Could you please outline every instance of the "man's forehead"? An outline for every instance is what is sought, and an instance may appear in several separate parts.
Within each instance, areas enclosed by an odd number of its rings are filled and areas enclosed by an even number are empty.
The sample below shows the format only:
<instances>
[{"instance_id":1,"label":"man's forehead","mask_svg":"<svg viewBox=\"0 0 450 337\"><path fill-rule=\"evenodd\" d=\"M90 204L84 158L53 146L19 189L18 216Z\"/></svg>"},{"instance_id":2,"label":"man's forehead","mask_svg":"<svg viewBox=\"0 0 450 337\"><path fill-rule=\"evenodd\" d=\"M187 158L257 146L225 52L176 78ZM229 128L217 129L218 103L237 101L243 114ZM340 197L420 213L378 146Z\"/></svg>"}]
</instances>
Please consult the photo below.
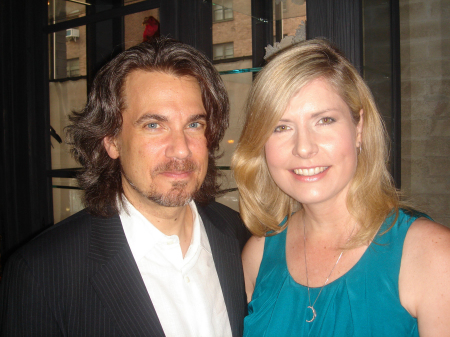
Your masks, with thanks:
<instances>
[{"instance_id":1,"label":"man's forehead","mask_svg":"<svg viewBox=\"0 0 450 337\"><path fill-rule=\"evenodd\" d=\"M122 92L122 98L123 104L122 114L131 108L134 113L153 115L169 116L172 111L178 111L185 114L192 115L207 115L203 101L200 87L196 78L189 76L176 76L170 73L156 71L134 70L128 76Z\"/></svg>"},{"instance_id":2,"label":"man's forehead","mask_svg":"<svg viewBox=\"0 0 450 337\"><path fill-rule=\"evenodd\" d=\"M135 69L130 72L125 78L124 85L125 86L130 83L136 81L136 79L142 76L157 78L171 78L179 80L188 81L186 82L196 83L200 89L200 84L196 77L189 75L181 75L169 70L168 71L160 70Z\"/></svg>"},{"instance_id":3,"label":"man's forehead","mask_svg":"<svg viewBox=\"0 0 450 337\"><path fill-rule=\"evenodd\" d=\"M190 96L196 96L203 100L202 90L198 81L195 77L188 75L178 76L169 72L155 71L149 71L140 69L134 70L126 77L122 87L121 93L124 104L131 95L135 98L143 95L147 95L147 91L151 91L158 94L168 90L177 88L179 90L190 90Z\"/></svg>"}]
</instances>

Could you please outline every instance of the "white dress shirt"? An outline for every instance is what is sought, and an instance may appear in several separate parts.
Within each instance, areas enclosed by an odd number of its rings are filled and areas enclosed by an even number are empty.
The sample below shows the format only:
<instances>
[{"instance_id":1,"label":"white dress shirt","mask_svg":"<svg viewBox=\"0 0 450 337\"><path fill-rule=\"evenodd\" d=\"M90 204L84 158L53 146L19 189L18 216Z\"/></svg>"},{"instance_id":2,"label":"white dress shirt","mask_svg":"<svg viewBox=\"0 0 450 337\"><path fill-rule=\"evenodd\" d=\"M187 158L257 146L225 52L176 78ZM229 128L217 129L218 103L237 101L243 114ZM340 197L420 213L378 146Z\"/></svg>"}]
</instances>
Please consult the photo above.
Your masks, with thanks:
<instances>
[{"instance_id":1,"label":"white dress shirt","mask_svg":"<svg viewBox=\"0 0 450 337\"><path fill-rule=\"evenodd\" d=\"M119 214L126 237L166 336L191 337L231 336L231 329L222 291L205 229L194 202L189 203L193 216L193 229L191 243L183 259L178 235L167 236L160 231L151 223L124 197L127 211L122 209Z\"/></svg>"}]
</instances>

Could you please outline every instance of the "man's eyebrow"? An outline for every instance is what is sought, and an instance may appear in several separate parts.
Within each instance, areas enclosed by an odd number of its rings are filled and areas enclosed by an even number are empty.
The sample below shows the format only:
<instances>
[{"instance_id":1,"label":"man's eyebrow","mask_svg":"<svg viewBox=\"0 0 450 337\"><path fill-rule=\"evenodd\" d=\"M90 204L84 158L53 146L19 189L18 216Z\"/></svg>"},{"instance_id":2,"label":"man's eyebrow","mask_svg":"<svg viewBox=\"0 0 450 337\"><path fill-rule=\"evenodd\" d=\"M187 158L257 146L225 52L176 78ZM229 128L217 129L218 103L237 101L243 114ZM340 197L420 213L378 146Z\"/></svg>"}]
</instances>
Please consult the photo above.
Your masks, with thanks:
<instances>
[{"instance_id":1,"label":"man's eyebrow","mask_svg":"<svg viewBox=\"0 0 450 337\"><path fill-rule=\"evenodd\" d=\"M152 121L166 122L168 121L167 117L162 115L156 114L144 114L137 120L132 124L137 125L139 125L147 121L149 121L154 120Z\"/></svg>"},{"instance_id":2,"label":"man's eyebrow","mask_svg":"<svg viewBox=\"0 0 450 337\"><path fill-rule=\"evenodd\" d=\"M169 120L166 116L158 114L152 114L148 113L150 114L145 114L143 115L137 120L132 124L137 125L139 125L144 123L148 121L167 122ZM207 118L206 114L205 113L201 113L199 114L191 115L188 120L188 123L199 120L206 120Z\"/></svg>"},{"instance_id":3,"label":"man's eyebrow","mask_svg":"<svg viewBox=\"0 0 450 337\"><path fill-rule=\"evenodd\" d=\"M200 113L202 114L198 114L190 116L189 120L187 121L191 122L199 120L205 120L206 122L207 117L205 113Z\"/></svg>"}]
</instances>

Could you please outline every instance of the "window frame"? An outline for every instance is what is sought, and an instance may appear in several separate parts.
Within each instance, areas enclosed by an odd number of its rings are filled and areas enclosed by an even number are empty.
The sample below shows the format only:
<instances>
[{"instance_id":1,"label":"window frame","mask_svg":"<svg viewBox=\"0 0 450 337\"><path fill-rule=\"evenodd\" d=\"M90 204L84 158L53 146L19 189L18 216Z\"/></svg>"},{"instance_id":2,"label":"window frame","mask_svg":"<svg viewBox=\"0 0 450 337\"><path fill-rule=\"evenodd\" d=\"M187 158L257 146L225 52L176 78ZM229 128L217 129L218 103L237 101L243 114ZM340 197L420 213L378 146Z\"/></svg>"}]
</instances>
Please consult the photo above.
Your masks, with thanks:
<instances>
[{"instance_id":1,"label":"window frame","mask_svg":"<svg viewBox=\"0 0 450 337\"><path fill-rule=\"evenodd\" d=\"M234 58L234 43L232 42L227 42L225 43L213 44L213 61L225 60L229 59ZM222 57L218 58L217 58L216 54L216 50L220 48L222 48L223 54L222 52ZM231 56L226 56L228 55L230 55L225 52L228 50L230 50L231 48L232 52Z\"/></svg>"},{"instance_id":2,"label":"window frame","mask_svg":"<svg viewBox=\"0 0 450 337\"><path fill-rule=\"evenodd\" d=\"M234 0L222 0L222 5L214 3L212 4L212 8L213 12L212 13L213 23L217 23L230 21L234 20L233 1ZM221 11L222 15L222 19L216 19L216 13ZM224 1L228 1L231 5L232 6L224 5ZM231 13L231 17L226 18L226 13Z\"/></svg>"}]
</instances>

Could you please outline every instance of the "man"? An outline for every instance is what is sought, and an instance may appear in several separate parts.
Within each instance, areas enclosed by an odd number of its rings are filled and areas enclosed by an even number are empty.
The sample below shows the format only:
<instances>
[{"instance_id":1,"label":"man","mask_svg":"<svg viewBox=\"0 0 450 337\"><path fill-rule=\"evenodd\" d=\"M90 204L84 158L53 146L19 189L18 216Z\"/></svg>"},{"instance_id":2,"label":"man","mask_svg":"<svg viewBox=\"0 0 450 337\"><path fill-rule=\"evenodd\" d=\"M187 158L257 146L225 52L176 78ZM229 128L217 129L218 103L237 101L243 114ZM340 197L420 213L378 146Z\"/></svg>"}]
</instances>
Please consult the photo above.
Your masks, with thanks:
<instances>
[{"instance_id":1,"label":"man","mask_svg":"<svg viewBox=\"0 0 450 337\"><path fill-rule=\"evenodd\" d=\"M73 113L67 132L74 156L84 167L78 183L85 190L86 209L63 221L36 238L13 256L6 267L2 287L2 330L5 335L42 336L58 335L117 336L241 336L246 306L240 251L248 236L236 212L211 201L218 192L215 153L228 125L229 103L222 80L209 61L193 48L170 39L162 39L134 47L120 54L100 71L94 80L86 107L79 113Z\"/></svg>"}]
</instances>

